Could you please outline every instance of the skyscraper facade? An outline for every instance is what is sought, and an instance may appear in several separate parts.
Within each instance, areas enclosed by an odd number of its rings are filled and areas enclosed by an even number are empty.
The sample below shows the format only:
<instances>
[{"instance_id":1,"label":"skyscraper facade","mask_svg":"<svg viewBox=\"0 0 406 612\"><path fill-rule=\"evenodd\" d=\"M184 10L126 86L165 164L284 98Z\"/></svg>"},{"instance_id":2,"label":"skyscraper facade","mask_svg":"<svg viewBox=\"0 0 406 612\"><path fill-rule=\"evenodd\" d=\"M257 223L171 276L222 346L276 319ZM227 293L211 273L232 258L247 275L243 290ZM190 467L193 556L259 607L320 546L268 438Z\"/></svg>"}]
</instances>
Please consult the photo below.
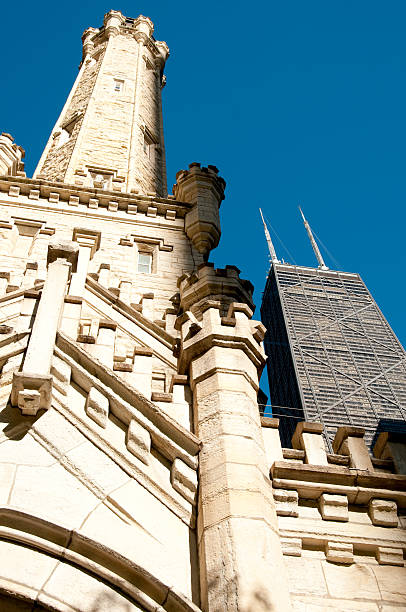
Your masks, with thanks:
<instances>
[{"instance_id":1,"label":"skyscraper facade","mask_svg":"<svg viewBox=\"0 0 406 612\"><path fill-rule=\"evenodd\" d=\"M268 331L265 340L268 363L270 394L274 412L281 416L283 430L287 438L294 431L297 420L317 421L323 424L329 447L338 426L351 425L365 428L367 441L370 445L383 428L398 429L406 424L406 353L359 275L351 273L273 263L267 281L261 309L262 319Z\"/></svg>"}]
</instances>

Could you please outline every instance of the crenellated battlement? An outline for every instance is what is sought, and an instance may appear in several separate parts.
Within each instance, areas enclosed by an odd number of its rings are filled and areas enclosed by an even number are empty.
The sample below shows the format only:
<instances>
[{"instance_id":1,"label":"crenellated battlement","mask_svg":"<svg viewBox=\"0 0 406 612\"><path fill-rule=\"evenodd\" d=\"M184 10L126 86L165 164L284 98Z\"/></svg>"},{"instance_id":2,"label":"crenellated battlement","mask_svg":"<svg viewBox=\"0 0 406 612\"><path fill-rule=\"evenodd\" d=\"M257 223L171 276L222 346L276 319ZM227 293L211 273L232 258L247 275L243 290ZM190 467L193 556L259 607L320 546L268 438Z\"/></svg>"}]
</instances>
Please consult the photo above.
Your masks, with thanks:
<instances>
[{"instance_id":1,"label":"crenellated battlement","mask_svg":"<svg viewBox=\"0 0 406 612\"><path fill-rule=\"evenodd\" d=\"M218 303L223 316L227 316L228 310L231 304L235 302L246 304L250 310L252 315L255 308L252 297L253 293L253 286L249 281L239 278L240 270L235 266L229 265L222 269L215 269L213 263L204 263L197 267L196 271L190 274L185 274L180 277L178 281L178 286L180 290L180 306L183 311L191 310L197 317L201 316L205 309L207 301Z\"/></svg>"},{"instance_id":2,"label":"crenellated battlement","mask_svg":"<svg viewBox=\"0 0 406 612\"><path fill-rule=\"evenodd\" d=\"M301 422L297 424L292 440L292 448L283 448L278 430L279 420L275 418L261 417L262 429L284 552L287 557L314 556L314 551L320 551L328 562L349 565L362 562L370 564L404 566L403 553L406 549L406 535L403 518L406 505L406 475L402 467L406 454L406 442L397 438L394 447L393 434L381 433L375 445L373 457L369 452L364 440L364 429L352 427L339 427L334 440L334 454L326 452L320 423Z\"/></svg>"},{"instance_id":3,"label":"crenellated battlement","mask_svg":"<svg viewBox=\"0 0 406 612\"><path fill-rule=\"evenodd\" d=\"M119 11L112 10L104 15L103 25L99 28L87 28L82 35L83 53L83 60L92 55L96 47L112 37L120 35L132 35L137 41L141 40L152 52L157 65L164 64L169 55L169 49L167 45L164 41L156 41L153 36L154 29L154 25L150 18L140 15L136 18L130 18L126 17Z\"/></svg>"}]
</instances>

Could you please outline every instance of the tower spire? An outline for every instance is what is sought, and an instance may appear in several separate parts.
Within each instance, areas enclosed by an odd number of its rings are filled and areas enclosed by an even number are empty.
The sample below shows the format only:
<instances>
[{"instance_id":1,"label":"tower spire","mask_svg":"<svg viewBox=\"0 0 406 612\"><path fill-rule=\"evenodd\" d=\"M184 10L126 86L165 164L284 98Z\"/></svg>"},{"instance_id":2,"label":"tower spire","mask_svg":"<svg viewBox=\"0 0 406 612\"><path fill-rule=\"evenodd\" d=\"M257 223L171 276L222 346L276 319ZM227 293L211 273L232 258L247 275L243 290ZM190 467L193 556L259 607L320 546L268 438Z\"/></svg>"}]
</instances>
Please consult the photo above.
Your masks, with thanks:
<instances>
[{"instance_id":1,"label":"tower spire","mask_svg":"<svg viewBox=\"0 0 406 612\"><path fill-rule=\"evenodd\" d=\"M280 263L280 262L277 257L275 249L271 239L271 237L264 219L263 214L261 208L259 208L260 213L264 227L264 230L269 251L270 255L271 262L274 263Z\"/></svg>"},{"instance_id":2,"label":"tower spire","mask_svg":"<svg viewBox=\"0 0 406 612\"><path fill-rule=\"evenodd\" d=\"M316 242L309 224L305 217L303 211L299 205L299 209L308 235L314 252L317 259L319 265L318 267L323 270L327 270L330 269L326 266L323 258Z\"/></svg>"}]
</instances>

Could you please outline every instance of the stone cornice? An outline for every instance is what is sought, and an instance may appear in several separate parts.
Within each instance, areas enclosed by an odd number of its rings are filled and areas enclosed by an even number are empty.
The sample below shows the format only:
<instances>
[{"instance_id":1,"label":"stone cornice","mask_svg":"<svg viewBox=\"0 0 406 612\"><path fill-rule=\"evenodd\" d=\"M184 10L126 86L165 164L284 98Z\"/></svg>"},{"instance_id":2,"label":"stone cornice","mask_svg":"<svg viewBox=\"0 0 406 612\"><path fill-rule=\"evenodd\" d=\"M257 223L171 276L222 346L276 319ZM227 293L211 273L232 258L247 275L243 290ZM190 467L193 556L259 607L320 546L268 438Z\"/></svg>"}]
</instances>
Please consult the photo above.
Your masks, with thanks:
<instances>
[{"instance_id":1,"label":"stone cornice","mask_svg":"<svg viewBox=\"0 0 406 612\"><path fill-rule=\"evenodd\" d=\"M154 214L165 215L172 210L171 218L175 212L175 217L183 218L193 205L185 202L181 202L171 198L164 198L154 195L132 194L71 185L60 182L52 182L41 179L31 179L23 177L3 176L0 180L0 192L9 193L11 187L17 188L18 194L15 189L13 195L16 199L20 195L29 197L32 191L38 191L37 198L51 199L54 203L64 202L69 203L72 197L77 198L77 204L83 204L90 207L104 208L111 212L135 214L137 212L148 214L148 209L154 208ZM117 203L117 207L111 207L112 202Z\"/></svg>"},{"instance_id":2,"label":"stone cornice","mask_svg":"<svg viewBox=\"0 0 406 612\"><path fill-rule=\"evenodd\" d=\"M208 334L203 330L189 340L183 341L179 363L179 373L183 374L187 372L191 361L214 347L220 347L230 349L238 349L244 352L258 370L262 371L265 364L266 358L259 344L254 340L252 336L227 333L230 327L225 325L224 330L220 329ZM258 386L249 378L250 382L257 392Z\"/></svg>"},{"instance_id":3,"label":"stone cornice","mask_svg":"<svg viewBox=\"0 0 406 612\"><path fill-rule=\"evenodd\" d=\"M273 477L319 483L322 487L323 482L332 485L372 487L387 490L406 491L406 475L379 473L336 465L322 466L293 463L288 461L278 461L273 464L271 471Z\"/></svg>"}]
</instances>

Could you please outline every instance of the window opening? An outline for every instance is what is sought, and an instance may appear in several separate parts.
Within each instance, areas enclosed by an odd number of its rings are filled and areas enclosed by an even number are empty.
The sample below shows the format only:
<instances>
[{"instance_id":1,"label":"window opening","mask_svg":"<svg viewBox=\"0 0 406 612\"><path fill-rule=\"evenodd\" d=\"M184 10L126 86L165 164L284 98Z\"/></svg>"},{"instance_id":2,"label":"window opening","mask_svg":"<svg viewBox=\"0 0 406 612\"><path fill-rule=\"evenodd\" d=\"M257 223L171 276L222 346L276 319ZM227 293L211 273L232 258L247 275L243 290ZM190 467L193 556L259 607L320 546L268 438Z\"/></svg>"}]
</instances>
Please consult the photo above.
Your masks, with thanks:
<instances>
[{"instance_id":1,"label":"window opening","mask_svg":"<svg viewBox=\"0 0 406 612\"><path fill-rule=\"evenodd\" d=\"M152 254L150 253L144 253L140 252L138 258L138 272L146 274L150 274L152 270Z\"/></svg>"},{"instance_id":2,"label":"window opening","mask_svg":"<svg viewBox=\"0 0 406 612\"><path fill-rule=\"evenodd\" d=\"M69 141L73 133L73 131L78 120L81 116L81 113L75 113L73 117L72 117L66 122L61 127L58 139L57 147L59 148Z\"/></svg>"},{"instance_id":3,"label":"window opening","mask_svg":"<svg viewBox=\"0 0 406 612\"><path fill-rule=\"evenodd\" d=\"M148 159L152 160L154 155L155 142L153 138L149 132L145 129L144 128L143 150Z\"/></svg>"}]
</instances>

